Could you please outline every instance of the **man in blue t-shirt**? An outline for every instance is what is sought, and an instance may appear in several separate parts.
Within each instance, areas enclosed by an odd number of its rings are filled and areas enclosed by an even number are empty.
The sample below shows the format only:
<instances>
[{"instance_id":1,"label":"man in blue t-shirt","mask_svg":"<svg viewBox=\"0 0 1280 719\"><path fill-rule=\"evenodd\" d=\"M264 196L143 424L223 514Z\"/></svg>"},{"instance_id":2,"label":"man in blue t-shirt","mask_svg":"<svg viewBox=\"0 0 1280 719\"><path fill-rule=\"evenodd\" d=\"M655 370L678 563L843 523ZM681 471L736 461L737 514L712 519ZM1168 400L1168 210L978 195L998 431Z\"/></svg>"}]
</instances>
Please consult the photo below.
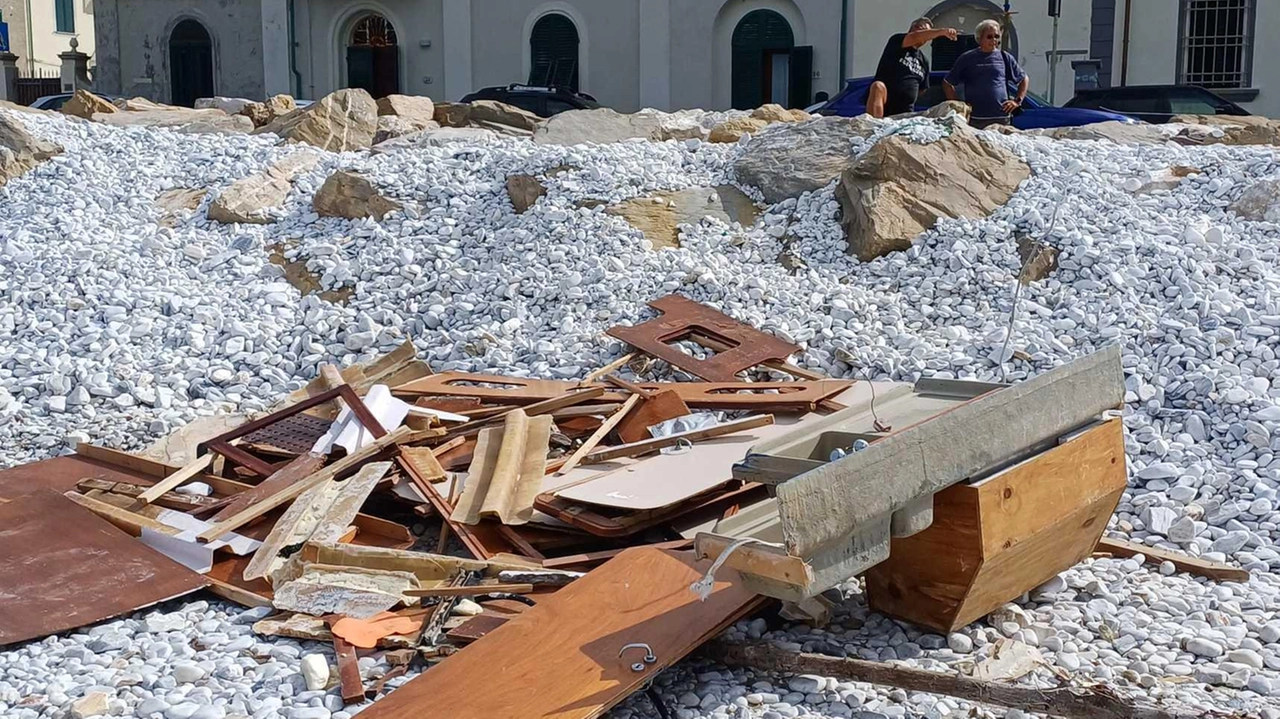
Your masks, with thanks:
<instances>
[{"instance_id":1,"label":"man in blue t-shirt","mask_svg":"<svg viewBox=\"0 0 1280 719\"><path fill-rule=\"evenodd\" d=\"M964 53L958 58L944 81L944 92L949 100L958 100L957 86L964 86L965 101L972 107L971 125L978 129L998 124L1011 125L1011 114L1021 106L1029 89L1029 78L1012 55L1000 49L1002 30L1000 24L994 20L984 20L975 28L979 47ZM1016 98L1009 98L1008 88L1011 84L1017 86Z\"/></svg>"}]
</instances>

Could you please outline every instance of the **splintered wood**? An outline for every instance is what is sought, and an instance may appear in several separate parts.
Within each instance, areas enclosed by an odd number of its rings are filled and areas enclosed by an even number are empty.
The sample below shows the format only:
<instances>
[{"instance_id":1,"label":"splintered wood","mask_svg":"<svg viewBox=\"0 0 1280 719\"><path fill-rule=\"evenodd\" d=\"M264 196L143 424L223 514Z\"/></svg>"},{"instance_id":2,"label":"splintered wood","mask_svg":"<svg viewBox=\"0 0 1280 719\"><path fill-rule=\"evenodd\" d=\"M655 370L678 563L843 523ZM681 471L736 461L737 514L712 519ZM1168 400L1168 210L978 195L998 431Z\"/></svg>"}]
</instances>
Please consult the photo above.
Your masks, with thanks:
<instances>
[{"instance_id":1,"label":"splintered wood","mask_svg":"<svg viewBox=\"0 0 1280 719\"><path fill-rule=\"evenodd\" d=\"M481 430L465 487L451 518L455 521L475 526L485 516L496 516L505 525L525 524L532 518L534 502L546 471L546 458L552 422L551 416L528 417L522 409L508 413L503 427Z\"/></svg>"}]
</instances>

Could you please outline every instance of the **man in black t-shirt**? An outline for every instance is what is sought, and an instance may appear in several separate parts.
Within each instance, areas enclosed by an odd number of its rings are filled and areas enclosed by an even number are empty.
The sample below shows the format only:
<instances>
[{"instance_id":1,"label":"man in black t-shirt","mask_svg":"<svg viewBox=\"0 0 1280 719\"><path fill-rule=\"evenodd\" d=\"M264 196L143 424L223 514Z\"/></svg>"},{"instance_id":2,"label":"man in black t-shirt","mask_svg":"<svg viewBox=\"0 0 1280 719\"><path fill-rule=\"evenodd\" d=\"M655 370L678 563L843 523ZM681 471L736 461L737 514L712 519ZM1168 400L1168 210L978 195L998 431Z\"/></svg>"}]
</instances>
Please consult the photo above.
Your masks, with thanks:
<instances>
[{"instance_id":1,"label":"man in black t-shirt","mask_svg":"<svg viewBox=\"0 0 1280 719\"><path fill-rule=\"evenodd\" d=\"M867 100L867 112L874 117L883 117L912 111L920 93L928 88L930 67L927 59L921 49L924 45L941 36L955 41L959 32L953 28L933 29L931 20L921 17L912 23L908 32L895 34L888 41L882 54Z\"/></svg>"}]
</instances>

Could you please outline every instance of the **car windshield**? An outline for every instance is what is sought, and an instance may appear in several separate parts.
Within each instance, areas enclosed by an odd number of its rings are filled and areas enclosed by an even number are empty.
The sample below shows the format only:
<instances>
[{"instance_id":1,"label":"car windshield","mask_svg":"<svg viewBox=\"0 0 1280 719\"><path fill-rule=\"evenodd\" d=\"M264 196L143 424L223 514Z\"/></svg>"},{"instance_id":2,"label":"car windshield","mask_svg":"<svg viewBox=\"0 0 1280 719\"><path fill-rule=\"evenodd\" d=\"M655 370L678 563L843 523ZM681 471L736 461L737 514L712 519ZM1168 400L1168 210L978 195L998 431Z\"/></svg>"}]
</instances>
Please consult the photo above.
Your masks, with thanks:
<instances>
[{"instance_id":1,"label":"car windshield","mask_svg":"<svg viewBox=\"0 0 1280 719\"><path fill-rule=\"evenodd\" d=\"M1042 96L1037 93L1029 91L1027 94L1035 103L1044 107L1055 107L1055 105Z\"/></svg>"}]
</instances>

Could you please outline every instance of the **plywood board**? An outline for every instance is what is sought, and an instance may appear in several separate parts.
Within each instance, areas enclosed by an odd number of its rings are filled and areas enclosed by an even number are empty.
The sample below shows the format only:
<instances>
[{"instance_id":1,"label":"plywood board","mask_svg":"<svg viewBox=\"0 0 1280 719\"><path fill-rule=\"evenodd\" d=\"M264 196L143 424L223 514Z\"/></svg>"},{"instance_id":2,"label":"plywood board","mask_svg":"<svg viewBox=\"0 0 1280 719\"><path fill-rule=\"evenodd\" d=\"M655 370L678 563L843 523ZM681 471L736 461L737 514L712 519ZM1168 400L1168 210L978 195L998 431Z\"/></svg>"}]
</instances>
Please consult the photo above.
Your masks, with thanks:
<instances>
[{"instance_id":1,"label":"plywood board","mask_svg":"<svg viewBox=\"0 0 1280 719\"><path fill-rule=\"evenodd\" d=\"M760 599L737 584L730 572L726 581L717 581L708 600L702 603L688 587L704 573L710 562L695 563L690 553L637 548L625 552L479 639L461 652L409 682L361 713L365 719L418 719L439 714L454 719L593 719L600 716L725 626L755 607ZM637 673L630 666L644 657L644 651L632 649L619 658L620 649L633 642L649 643L657 660Z\"/></svg>"},{"instance_id":2,"label":"plywood board","mask_svg":"<svg viewBox=\"0 0 1280 719\"><path fill-rule=\"evenodd\" d=\"M23 641L91 624L190 593L207 585L206 579L159 554L79 505L51 490L40 490L0 505L0 612L0 645Z\"/></svg>"}]
</instances>

